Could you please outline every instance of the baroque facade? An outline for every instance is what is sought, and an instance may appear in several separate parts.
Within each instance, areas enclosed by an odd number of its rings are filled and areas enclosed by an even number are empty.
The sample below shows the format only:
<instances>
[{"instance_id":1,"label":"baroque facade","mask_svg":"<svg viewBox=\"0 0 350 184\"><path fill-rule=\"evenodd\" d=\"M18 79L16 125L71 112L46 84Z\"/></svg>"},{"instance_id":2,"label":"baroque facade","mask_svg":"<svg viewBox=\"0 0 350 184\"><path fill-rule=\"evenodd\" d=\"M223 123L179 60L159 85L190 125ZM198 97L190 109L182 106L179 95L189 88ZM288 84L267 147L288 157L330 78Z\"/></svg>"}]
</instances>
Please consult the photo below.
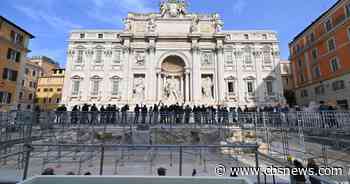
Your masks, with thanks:
<instances>
[{"instance_id":1,"label":"baroque facade","mask_svg":"<svg viewBox=\"0 0 350 184\"><path fill-rule=\"evenodd\" d=\"M278 64L280 60L277 34L272 31L222 31L223 23L219 14L196 14L187 12L187 5L185 1L169 0L161 3L160 13L149 13L145 14L131 13L124 19L125 26L123 30L75 30L71 32L69 40L67 64L62 103L71 106L87 103L120 105L141 103L150 105L161 102L167 104L173 103L226 105L231 106L245 106L270 105L283 102L281 78Z\"/></svg>"}]
</instances>

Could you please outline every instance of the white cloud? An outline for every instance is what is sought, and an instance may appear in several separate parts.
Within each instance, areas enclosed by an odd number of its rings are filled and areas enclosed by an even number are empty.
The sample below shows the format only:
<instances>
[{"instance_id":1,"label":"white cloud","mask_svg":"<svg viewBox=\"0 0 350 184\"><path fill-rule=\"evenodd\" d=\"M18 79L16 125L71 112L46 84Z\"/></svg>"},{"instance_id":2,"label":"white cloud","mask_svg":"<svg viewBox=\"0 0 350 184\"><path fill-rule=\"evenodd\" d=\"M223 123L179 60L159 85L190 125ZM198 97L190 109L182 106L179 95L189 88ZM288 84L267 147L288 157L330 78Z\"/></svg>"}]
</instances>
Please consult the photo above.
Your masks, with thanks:
<instances>
[{"instance_id":1,"label":"white cloud","mask_svg":"<svg viewBox=\"0 0 350 184\"><path fill-rule=\"evenodd\" d=\"M245 9L247 5L246 0L235 0L233 6L233 10L235 14L241 15Z\"/></svg>"},{"instance_id":2,"label":"white cloud","mask_svg":"<svg viewBox=\"0 0 350 184\"><path fill-rule=\"evenodd\" d=\"M43 7L39 8L34 6L25 6L17 5L13 8L15 8L19 11L33 20L37 22L44 23L57 30L68 30L76 28L80 28L82 27L78 24L74 23L69 20L62 17L58 16L52 12L51 13L49 9L50 4L42 4Z\"/></svg>"},{"instance_id":3,"label":"white cloud","mask_svg":"<svg viewBox=\"0 0 350 184\"><path fill-rule=\"evenodd\" d=\"M107 23L117 25L115 24L120 24L122 23L121 19L127 16L127 12L136 12L140 13L153 12L157 10L153 9L155 8L150 6L150 2L155 1L157 0L145 1L147 0L90 0L91 4L90 8L86 10L86 14L95 20ZM85 2L88 3L89 1Z\"/></svg>"}]
</instances>

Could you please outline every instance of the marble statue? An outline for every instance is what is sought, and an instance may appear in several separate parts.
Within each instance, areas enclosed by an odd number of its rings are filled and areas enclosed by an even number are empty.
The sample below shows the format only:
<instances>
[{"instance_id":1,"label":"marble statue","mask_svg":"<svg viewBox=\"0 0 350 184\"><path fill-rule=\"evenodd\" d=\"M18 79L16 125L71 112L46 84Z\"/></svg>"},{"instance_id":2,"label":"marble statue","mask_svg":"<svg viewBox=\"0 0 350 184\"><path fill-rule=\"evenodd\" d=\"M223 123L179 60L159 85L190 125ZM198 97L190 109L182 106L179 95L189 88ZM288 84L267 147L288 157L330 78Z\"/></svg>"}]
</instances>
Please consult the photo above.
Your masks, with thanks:
<instances>
[{"instance_id":1,"label":"marble statue","mask_svg":"<svg viewBox=\"0 0 350 184\"><path fill-rule=\"evenodd\" d=\"M187 4L185 0L165 0L167 1L162 1L160 4L160 12L162 17L165 17L163 16L168 15L172 17L177 17L181 15L186 15L187 13Z\"/></svg>"},{"instance_id":2,"label":"marble statue","mask_svg":"<svg viewBox=\"0 0 350 184\"><path fill-rule=\"evenodd\" d=\"M144 79L142 78L135 78L135 83L133 91L134 92L133 95L135 100L144 100L145 94L145 88Z\"/></svg>"},{"instance_id":3,"label":"marble statue","mask_svg":"<svg viewBox=\"0 0 350 184\"><path fill-rule=\"evenodd\" d=\"M199 32L199 27L198 29L199 25L198 26L199 22L199 19L197 15L194 15L192 19L190 30L191 33L195 33Z\"/></svg>"},{"instance_id":4,"label":"marble statue","mask_svg":"<svg viewBox=\"0 0 350 184\"><path fill-rule=\"evenodd\" d=\"M210 77L206 77L202 79L202 94L205 99L209 99L213 98L212 90L213 84L213 83Z\"/></svg>"},{"instance_id":5,"label":"marble statue","mask_svg":"<svg viewBox=\"0 0 350 184\"><path fill-rule=\"evenodd\" d=\"M147 31L151 33L156 32L156 28L157 26L155 22L155 18L153 15L149 21L148 20L147 27Z\"/></svg>"},{"instance_id":6,"label":"marble statue","mask_svg":"<svg viewBox=\"0 0 350 184\"><path fill-rule=\"evenodd\" d=\"M221 32L224 24L220 17L221 16L217 13L216 13L212 15L213 24L215 29L215 32Z\"/></svg>"},{"instance_id":7,"label":"marble statue","mask_svg":"<svg viewBox=\"0 0 350 184\"><path fill-rule=\"evenodd\" d=\"M166 80L165 89L165 96L167 99L167 100L171 101L175 101L179 100L179 96L180 97L178 92L179 86L179 81L178 81L174 78L170 79L168 79Z\"/></svg>"},{"instance_id":8,"label":"marble statue","mask_svg":"<svg viewBox=\"0 0 350 184\"><path fill-rule=\"evenodd\" d=\"M124 31L129 32L130 32L132 27L131 22L129 19L125 19L123 20L124 24L125 28L124 26Z\"/></svg>"}]
</instances>

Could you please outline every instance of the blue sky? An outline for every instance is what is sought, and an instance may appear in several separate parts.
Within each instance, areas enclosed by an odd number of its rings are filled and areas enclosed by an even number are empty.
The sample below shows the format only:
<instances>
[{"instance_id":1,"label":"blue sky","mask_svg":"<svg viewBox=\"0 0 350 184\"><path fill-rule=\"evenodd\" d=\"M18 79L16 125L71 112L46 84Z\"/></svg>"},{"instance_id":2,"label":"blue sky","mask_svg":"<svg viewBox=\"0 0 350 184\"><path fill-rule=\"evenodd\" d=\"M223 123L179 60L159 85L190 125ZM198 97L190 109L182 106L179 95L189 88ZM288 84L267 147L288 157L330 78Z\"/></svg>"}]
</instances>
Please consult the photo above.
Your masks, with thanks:
<instances>
[{"instance_id":1,"label":"blue sky","mask_svg":"<svg viewBox=\"0 0 350 184\"><path fill-rule=\"evenodd\" d=\"M119 29L123 28L121 19L126 16L128 11L137 12L141 12L158 11L159 0L1 0L0 9L0 14L22 27L37 37L30 42L30 48L33 52L28 55L45 55L57 60L63 67L66 61L66 51L68 35L69 31L76 28L83 29ZM288 43L300 32L323 12L336 2L336 0L189 0L190 5L189 11L194 12L209 13L216 12L220 13L225 23L224 29L267 29L277 31L279 35L281 51L281 57L286 60L289 56L288 49Z\"/></svg>"}]
</instances>

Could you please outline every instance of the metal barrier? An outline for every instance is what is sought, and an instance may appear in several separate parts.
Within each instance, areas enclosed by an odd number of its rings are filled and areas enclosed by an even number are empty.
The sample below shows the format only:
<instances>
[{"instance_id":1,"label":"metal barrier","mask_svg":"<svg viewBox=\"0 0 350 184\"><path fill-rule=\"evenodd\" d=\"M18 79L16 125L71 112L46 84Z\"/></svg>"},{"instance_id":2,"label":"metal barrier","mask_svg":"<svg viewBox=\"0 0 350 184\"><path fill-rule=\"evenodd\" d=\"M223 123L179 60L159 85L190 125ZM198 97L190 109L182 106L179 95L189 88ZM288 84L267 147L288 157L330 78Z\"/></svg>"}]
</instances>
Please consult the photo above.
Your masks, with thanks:
<instances>
[{"instance_id":1,"label":"metal barrier","mask_svg":"<svg viewBox=\"0 0 350 184\"><path fill-rule=\"evenodd\" d=\"M271 158L286 160L290 157L298 158L306 163L307 158L314 158L320 166L340 166L346 168L350 165L350 159L347 152L350 147L350 112L290 112L286 113L262 112L239 113L235 112L197 112L193 113L177 112L150 112L146 113L120 112L52 112L18 112L0 113L0 166L15 162L17 169L24 169L26 160L26 154L24 145L47 144L52 145L43 150L47 154L29 155L33 158L37 157L46 158L41 160L44 166L52 162L52 154L55 153L57 157L64 158L65 150L58 145L71 144L99 144L131 144L162 144L166 145L173 144L205 144L210 145L222 142L230 142L232 137L235 143L254 143L260 145L259 151L265 152ZM97 152L88 147L82 149L74 149L70 150L76 157L76 162L91 162L101 151ZM198 141L198 131L213 131L212 135L208 135L207 140L214 140L217 142L206 142L202 140ZM194 140L179 141L184 133L195 134L190 136ZM146 130L148 135L143 134L141 130ZM80 157L80 152L88 153ZM36 147L36 151L41 150Z\"/></svg>"},{"instance_id":2,"label":"metal barrier","mask_svg":"<svg viewBox=\"0 0 350 184\"><path fill-rule=\"evenodd\" d=\"M237 166L238 161L232 151L245 152L241 155L248 159L255 158L251 165L244 164L247 167L259 167L258 144L241 144L219 145L131 145L109 144L63 144L59 145L45 144L33 144L27 145L25 150L26 156L25 166L23 172L23 181L29 176L38 175L45 167L56 166L58 174L65 174L69 171L75 171L78 175L82 174L83 166L85 163L91 164L90 171L94 169L94 174L104 175L105 173L108 175L113 174L134 175L141 172L133 169L144 168L142 172L146 172L146 175L155 175L155 170L160 166L168 165L169 175L173 175L177 172L177 176L189 176L194 166L198 158L202 166L206 171L208 176L216 176L215 169L216 165L223 163L229 163ZM42 160L50 159L48 163L42 162L45 166L39 169L37 165ZM85 156L89 155L91 150L94 152L93 157L86 160L82 159ZM137 168L130 167L133 161L137 162ZM230 176L229 168L227 168L227 172L222 174L226 176ZM260 175L257 175L257 181L260 182ZM53 155L47 155L48 149ZM147 174L146 168L151 171ZM79 153L74 152L79 148ZM169 165L164 163L169 161ZM63 169L65 173L60 173ZM76 163L77 167L73 167Z\"/></svg>"}]
</instances>

